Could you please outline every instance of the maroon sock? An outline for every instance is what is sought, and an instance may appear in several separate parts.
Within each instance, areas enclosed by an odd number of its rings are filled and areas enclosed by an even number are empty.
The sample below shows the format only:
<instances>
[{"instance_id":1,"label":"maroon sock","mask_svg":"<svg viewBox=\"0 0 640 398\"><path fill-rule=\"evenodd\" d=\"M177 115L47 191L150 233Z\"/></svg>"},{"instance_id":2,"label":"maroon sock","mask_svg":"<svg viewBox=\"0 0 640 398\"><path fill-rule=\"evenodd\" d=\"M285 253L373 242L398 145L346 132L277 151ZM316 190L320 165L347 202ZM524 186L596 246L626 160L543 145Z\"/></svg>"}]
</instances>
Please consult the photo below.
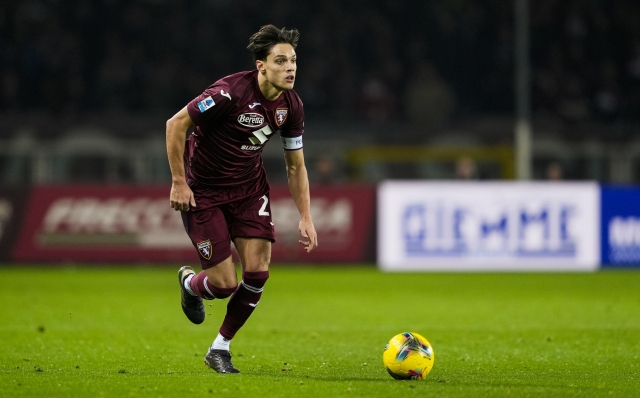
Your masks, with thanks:
<instances>
[{"instance_id":1,"label":"maroon sock","mask_svg":"<svg viewBox=\"0 0 640 398\"><path fill-rule=\"evenodd\" d=\"M232 339L240 328L242 327L253 311L260 300L264 286L269 276L269 271L263 271L259 272L243 272L243 278L236 291L228 302L226 314L222 325L220 329L220 334L227 339Z\"/></svg>"},{"instance_id":2,"label":"maroon sock","mask_svg":"<svg viewBox=\"0 0 640 398\"><path fill-rule=\"evenodd\" d=\"M207 300L212 300L215 298L222 299L228 297L236 291L237 287L225 288L220 288L213 285L208 279L206 275L205 271L202 271L190 279L190 286L197 296Z\"/></svg>"}]
</instances>

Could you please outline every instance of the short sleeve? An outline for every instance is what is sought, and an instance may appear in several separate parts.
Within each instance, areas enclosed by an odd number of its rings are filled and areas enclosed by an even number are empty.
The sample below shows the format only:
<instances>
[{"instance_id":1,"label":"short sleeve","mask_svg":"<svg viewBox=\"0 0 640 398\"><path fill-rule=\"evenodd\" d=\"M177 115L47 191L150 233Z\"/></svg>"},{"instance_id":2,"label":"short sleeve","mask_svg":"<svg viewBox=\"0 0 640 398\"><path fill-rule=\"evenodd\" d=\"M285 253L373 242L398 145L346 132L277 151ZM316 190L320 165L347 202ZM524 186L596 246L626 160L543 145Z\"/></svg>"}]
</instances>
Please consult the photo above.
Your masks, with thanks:
<instances>
[{"instance_id":1,"label":"short sleeve","mask_svg":"<svg viewBox=\"0 0 640 398\"><path fill-rule=\"evenodd\" d=\"M283 127L281 134L282 137L296 137L301 136L304 132L304 111L302 102L297 95L293 95L290 103L291 109L291 113L287 122Z\"/></svg>"},{"instance_id":2,"label":"short sleeve","mask_svg":"<svg viewBox=\"0 0 640 398\"><path fill-rule=\"evenodd\" d=\"M233 98L229 93L229 89L225 83L219 81L210 86L201 94L188 103L187 108L189 114L195 125L201 125L212 121L218 118L229 110L233 102Z\"/></svg>"}]
</instances>

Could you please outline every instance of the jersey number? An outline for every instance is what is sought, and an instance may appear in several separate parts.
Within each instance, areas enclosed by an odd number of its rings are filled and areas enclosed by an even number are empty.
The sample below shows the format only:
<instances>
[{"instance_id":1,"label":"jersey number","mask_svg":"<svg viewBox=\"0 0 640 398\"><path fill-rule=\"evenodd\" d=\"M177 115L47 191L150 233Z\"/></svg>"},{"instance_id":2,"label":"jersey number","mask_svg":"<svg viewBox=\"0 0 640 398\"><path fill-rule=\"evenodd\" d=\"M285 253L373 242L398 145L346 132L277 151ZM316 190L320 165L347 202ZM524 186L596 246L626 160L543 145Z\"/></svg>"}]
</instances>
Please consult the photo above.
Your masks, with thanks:
<instances>
[{"instance_id":1,"label":"jersey number","mask_svg":"<svg viewBox=\"0 0 640 398\"><path fill-rule=\"evenodd\" d=\"M261 216L269 216L270 214L269 212L265 211L267 205L269 201L268 197L265 195L260 198L260 199L264 199L264 202L261 207L258 214Z\"/></svg>"}]
</instances>

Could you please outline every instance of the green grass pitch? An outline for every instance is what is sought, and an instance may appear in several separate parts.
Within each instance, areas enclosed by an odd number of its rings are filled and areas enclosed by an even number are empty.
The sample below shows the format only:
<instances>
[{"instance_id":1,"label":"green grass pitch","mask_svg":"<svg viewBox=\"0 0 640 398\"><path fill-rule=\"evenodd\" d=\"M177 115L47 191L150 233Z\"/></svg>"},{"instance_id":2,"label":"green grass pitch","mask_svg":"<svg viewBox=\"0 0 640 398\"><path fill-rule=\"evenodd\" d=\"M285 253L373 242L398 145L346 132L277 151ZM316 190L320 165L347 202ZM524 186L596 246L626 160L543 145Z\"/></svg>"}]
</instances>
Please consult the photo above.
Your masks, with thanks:
<instances>
[{"instance_id":1,"label":"green grass pitch","mask_svg":"<svg viewBox=\"0 0 640 398\"><path fill-rule=\"evenodd\" d=\"M191 325L181 312L175 267L35 267L0 266L0 397L473 397L541 397L640 396L640 272L627 270L590 273L384 274L371 267L304 267L274 266L259 307L231 345L235 363L242 375L218 375L203 365L203 357L220 324L227 301L207 302L207 320L201 325ZM383 347L392 336L403 331L416 331L429 339L435 350L435 367L427 379L420 381L394 381L386 372L381 361Z\"/></svg>"}]
</instances>

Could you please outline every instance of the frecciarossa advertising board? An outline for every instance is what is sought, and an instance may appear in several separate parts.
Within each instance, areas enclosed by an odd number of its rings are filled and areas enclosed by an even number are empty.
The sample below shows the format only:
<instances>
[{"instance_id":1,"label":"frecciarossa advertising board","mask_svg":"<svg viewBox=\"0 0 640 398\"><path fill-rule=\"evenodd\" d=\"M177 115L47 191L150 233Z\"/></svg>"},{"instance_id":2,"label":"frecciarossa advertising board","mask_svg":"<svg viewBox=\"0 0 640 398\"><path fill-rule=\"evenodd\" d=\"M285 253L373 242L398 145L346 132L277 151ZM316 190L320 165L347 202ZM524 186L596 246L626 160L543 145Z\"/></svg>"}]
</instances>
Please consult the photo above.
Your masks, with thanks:
<instances>
[{"instance_id":1,"label":"frecciarossa advertising board","mask_svg":"<svg viewBox=\"0 0 640 398\"><path fill-rule=\"evenodd\" d=\"M157 262L198 263L198 255L184 230L181 215L169 206L169 186L153 186L54 185L34 187L25 205L23 221L10 257L13 261L74 262L108 263L113 262ZM299 214L286 186L272 186L270 203L277 240L272 249L272 262L374 262L373 241L375 202L375 187L312 187L312 213L319 236L320 246L310 253L306 253L298 242L299 236L298 228Z\"/></svg>"}]
</instances>

